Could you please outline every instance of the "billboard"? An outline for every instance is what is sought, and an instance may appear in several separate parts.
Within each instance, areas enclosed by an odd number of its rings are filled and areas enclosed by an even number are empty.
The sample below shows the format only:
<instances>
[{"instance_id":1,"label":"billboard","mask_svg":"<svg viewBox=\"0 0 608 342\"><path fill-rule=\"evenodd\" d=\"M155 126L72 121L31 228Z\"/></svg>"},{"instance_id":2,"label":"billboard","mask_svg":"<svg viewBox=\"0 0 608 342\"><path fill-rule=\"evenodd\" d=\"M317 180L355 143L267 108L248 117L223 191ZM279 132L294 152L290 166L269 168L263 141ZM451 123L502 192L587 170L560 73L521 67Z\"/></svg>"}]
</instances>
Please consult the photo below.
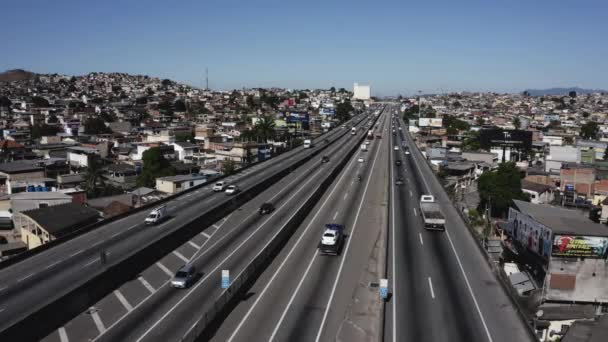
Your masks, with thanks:
<instances>
[{"instance_id":1,"label":"billboard","mask_svg":"<svg viewBox=\"0 0 608 342\"><path fill-rule=\"evenodd\" d=\"M320 115L331 116L335 116L335 109L333 108L322 108L319 113Z\"/></svg>"},{"instance_id":2,"label":"billboard","mask_svg":"<svg viewBox=\"0 0 608 342\"><path fill-rule=\"evenodd\" d=\"M442 127L442 119L440 118L419 118L418 123L419 123L419 127Z\"/></svg>"},{"instance_id":3,"label":"billboard","mask_svg":"<svg viewBox=\"0 0 608 342\"><path fill-rule=\"evenodd\" d=\"M482 149L490 150L493 147L511 147L526 150L530 150L532 143L532 131L515 130L493 129L482 129L480 132L480 144Z\"/></svg>"},{"instance_id":4,"label":"billboard","mask_svg":"<svg viewBox=\"0 0 608 342\"><path fill-rule=\"evenodd\" d=\"M289 123L300 122L304 122L308 123L309 121L309 114L306 112L290 112L287 114L286 121Z\"/></svg>"},{"instance_id":5,"label":"billboard","mask_svg":"<svg viewBox=\"0 0 608 342\"><path fill-rule=\"evenodd\" d=\"M521 213L513 208L509 208L508 223L506 227L507 234L514 240L529 251L537 255L546 259L549 259L551 248L551 240L552 230L531 218L527 215Z\"/></svg>"},{"instance_id":6,"label":"billboard","mask_svg":"<svg viewBox=\"0 0 608 342\"><path fill-rule=\"evenodd\" d=\"M570 257L577 258L581 257L586 258L599 258L606 259L608 248L608 237L581 236L569 235L555 235L553 240L552 253L552 257Z\"/></svg>"}]
</instances>

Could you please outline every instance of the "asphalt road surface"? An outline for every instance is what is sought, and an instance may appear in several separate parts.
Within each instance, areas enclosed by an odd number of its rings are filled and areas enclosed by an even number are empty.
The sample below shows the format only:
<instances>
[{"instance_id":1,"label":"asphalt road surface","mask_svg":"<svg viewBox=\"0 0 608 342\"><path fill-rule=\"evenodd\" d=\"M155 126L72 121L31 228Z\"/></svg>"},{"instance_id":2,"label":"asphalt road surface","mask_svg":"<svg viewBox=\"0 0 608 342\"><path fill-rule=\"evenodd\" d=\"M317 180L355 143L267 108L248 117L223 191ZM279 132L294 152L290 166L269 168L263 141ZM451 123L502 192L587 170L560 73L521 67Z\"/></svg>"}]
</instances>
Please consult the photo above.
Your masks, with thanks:
<instances>
[{"instance_id":1,"label":"asphalt road surface","mask_svg":"<svg viewBox=\"0 0 608 342\"><path fill-rule=\"evenodd\" d=\"M0 271L0 332L20 320L36 309L85 282L103 270L100 264L100 250L105 250L107 254L107 263L119 262L142 247L167 235L186 224L202 213L211 210L228 198L224 193L213 193L209 185L183 195L167 203L169 214L173 217L158 226L146 227L142 221L149 212L139 212L107 224ZM324 139L329 139L330 148L342 145L352 137L344 129L338 128L315 140L315 146L307 150L300 148L283 154L225 179L231 184L237 184L241 189L245 189L259 182L275 172L313 152L325 145ZM125 302L120 297L119 302ZM178 259L183 259L176 254ZM339 140L332 144L335 139Z\"/></svg>"},{"instance_id":2,"label":"asphalt road surface","mask_svg":"<svg viewBox=\"0 0 608 342\"><path fill-rule=\"evenodd\" d=\"M467 341L492 342L529 341L530 337L523 322L501 286L497 281L474 240L421 154L409 137L406 126L401 119L395 123L396 133L391 140L391 181L392 185L390 212L389 275L392 297L386 306L385 341ZM420 195L430 193L436 197L446 218L446 232L424 230L419 208ZM402 186L395 185L395 179L401 175L406 181ZM395 164L397 159L404 161L400 167ZM404 146L408 146L411 153L406 155Z\"/></svg>"},{"instance_id":3,"label":"asphalt road surface","mask_svg":"<svg viewBox=\"0 0 608 342\"><path fill-rule=\"evenodd\" d=\"M326 194L272 264L258 280L250 291L251 296L239 304L215 335L212 341L334 341L342 330L349 307L355 301L354 294L380 231L387 228L381 224L386 216L386 192L388 176L388 139L374 139L368 152L360 152L354 156ZM345 226L347 238L340 256L326 256L318 254L317 247L326 223L339 223ZM388 115L383 114L378 122L379 131L387 138ZM364 177L360 183L357 179L358 173ZM363 156L363 163L357 160Z\"/></svg>"}]
</instances>

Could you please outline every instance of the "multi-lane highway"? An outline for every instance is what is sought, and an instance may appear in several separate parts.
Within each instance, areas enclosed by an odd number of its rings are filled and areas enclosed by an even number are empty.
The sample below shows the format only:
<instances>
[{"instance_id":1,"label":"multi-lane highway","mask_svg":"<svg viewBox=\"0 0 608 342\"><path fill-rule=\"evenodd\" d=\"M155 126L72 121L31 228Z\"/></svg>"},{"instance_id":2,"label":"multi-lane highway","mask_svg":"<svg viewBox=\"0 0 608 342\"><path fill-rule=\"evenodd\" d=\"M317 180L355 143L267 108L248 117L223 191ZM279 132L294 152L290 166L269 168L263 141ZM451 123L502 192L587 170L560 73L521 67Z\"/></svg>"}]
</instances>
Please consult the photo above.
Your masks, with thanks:
<instances>
[{"instance_id":1,"label":"multi-lane highway","mask_svg":"<svg viewBox=\"0 0 608 342\"><path fill-rule=\"evenodd\" d=\"M70 290L79 286L105 270L100 260L100 250L105 250L107 257L107 265L122 260L143 247L170 234L207 211L211 211L229 199L224 193L213 193L209 186L187 193L167 203L171 219L155 227L146 227L142 221L148 212L140 212L110 223L88 233L75 238L0 271L0 331L21 320L29 314ZM245 190L290 165L317 152L323 148L345 148L347 141L353 140L345 129L338 129L316 139L314 148L304 150L299 148L248 169L243 173L229 177L227 180ZM249 221L239 222L247 229L260 218L249 218ZM308 179L301 179L298 184L304 184ZM313 168L312 171L318 172L319 168ZM362 117L354 120L359 121Z\"/></svg>"},{"instance_id":2,"label":"multi-lane highway","mask_svg":"<svg viewBox=\"0 0 608 342\"><path fill-rule=\"evenodd\" d=\"M212 340L217 341L319 341L352 340L354 330L361 341L378 340L380 333L379 319L381 312L376 290L371 290L372 298L366 297L369 292L365 276L372 262L372 268L377 266L378 260L371 257L378 241L384 239L383 232L386 226L386 213L388 167L388 139L374 139L368 152L360 152L352 158L340 175L290 241L250 291L251 297L241 303L226 320ZM348 240L339 256L326 256L318 254L317 247L326 223L344 224ZM363 319L372 327L363 333L351 323L357 318L345 319L359 300L372 304L364 309L370 313ZM377 132L386 132L389 124L388 115L384 114L379 120ZM362 180L358 181L358 175L362 175ZM379 255L384 260L384 253Z\"/></svg>"},{"instance_id":3,"label":"multi-lane highway","mask_svg":"<svg viewBox=\"0 0 608 342\"><path fill-rule=\"evenodd\" d=\"M213 229L204 231L144 271L141 276L125 284L76 318L48 336L45 340L52 341L72 340L69 336L75 336L80 340L94 339L98 341L168 341L179 340L193 325L200 316L212 307L216 299L223 291L220 287L221 270L229 269L232 277L236 277L265 245L291 218L321 184L321 180L328 175L338 159L343 157L357 142L362 133L355 136L346 134L324 151L247 203L236 211L227 219L212 225ZM179 290L169 287L169 280L175 270L186 261L192 262L200 272L198 281L189 290ZM271 214L262 216L258 212L258 208L264 202L273 202L276 208ZM321 163L321 156L330 155L330 163ZM146 295L138 295L137 288L141 291Z\"/></svg>"},{"instance_id":4,"label":"multi-lane highway","mask_svg":"<svg viewBox=\"0 0 608 342\"><path fill-rule=\"evenodd\" d=\"M423 157L407 133L407 127L401 119L393 121L396 133L391 140L391 185L389 264L389 277L392 289L392 297L386 308L385 341L482 341L487 342L510 341L530 341L530 335L500 284L498 284L481 252ZM419 199L421 194L433 194L440 203L446 219L446 232L424 230L419 211ZM399 186L393 184L400 175L406 182ZM403 160L402 166L396 165L395 160ZM412 152L408 155L405 146Z\"/></svg>"}]
</instances>

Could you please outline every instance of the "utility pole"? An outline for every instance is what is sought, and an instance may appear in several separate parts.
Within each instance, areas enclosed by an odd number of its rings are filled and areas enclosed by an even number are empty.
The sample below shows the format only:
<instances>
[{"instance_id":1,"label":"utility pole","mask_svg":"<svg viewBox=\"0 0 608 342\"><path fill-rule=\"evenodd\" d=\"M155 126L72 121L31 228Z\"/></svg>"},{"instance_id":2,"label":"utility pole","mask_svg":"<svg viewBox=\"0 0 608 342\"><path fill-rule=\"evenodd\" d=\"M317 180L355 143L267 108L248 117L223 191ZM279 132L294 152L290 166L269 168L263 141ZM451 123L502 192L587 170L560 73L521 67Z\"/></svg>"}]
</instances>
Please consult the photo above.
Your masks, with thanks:
<instances>
[{"instance_id":1,"label":"utility pole","mask_svg":"<svg viewBox=\"0 0 608 342\"><path fill-rule=\"evenodd\" d=\"M208 72L208 68L206 68L206 83L205 90L209 90L209 83Z\"/></svg>"}]
</instances>

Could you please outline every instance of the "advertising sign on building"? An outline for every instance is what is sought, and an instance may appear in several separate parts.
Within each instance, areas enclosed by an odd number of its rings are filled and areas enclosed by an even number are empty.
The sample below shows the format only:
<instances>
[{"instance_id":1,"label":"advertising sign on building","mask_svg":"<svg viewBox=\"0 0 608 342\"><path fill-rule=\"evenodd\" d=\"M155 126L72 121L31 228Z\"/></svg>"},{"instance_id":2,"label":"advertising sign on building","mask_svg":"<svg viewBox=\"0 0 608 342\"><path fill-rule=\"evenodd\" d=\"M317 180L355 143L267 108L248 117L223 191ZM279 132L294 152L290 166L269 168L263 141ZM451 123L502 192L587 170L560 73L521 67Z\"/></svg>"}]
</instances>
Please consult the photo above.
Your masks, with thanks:
<instances>
[{"instance_id":1,"label":"advertising sign on building","mask_svg":"<svg viewBox=\"0 0 608 342\"><path fill-rule=\"evenodd\" d=\"M579 236L571 235L555 235L553 240L552 255L554 257L594 258L599 258L606 259L608 248L608 237Z\"/></svg>"},{"instance_id":2,"label":"advertising sign on building","mask_svg":"<svg viewBox=\"0 0 608 342\"><path fill-rule=\"evenodd\" d=\"M524 248L546 259L549 258L551 251L551 236L552 232L549 228L514 209L510 207L509 212L509 220L506 229L507 233Z\"/></svg>"},{"instance_id":3,"label":"advertising sign on building","mask_svg":"<svg viewBox=\"0 0 608 342\"><path fill-rule=\"evenodd\" d=\"M335 114L335 109L333 108L322 108L319 113L321 115L330 116L334 116Z\"/></svg>"},{"instance_id":4,"label":"advertising sign on building","mask_svg":"<svg viewBox=\"0 0 608 342\"><path fill-rule=\"evenodd\" d=\"M309 114L305 112L289 112L287 116L287 122L291 123L298 122L304 122L308 123L309 121Z\"/></svg>"},{"instance_id":5,"label":"advertising sign on building","mask_svg":"<svg viewBox=\"0 0 608 342\"><path fill-rule=\"evenodd\" d=\"M420 118L418 122L419 122L419 127L438 127L436 128L442 127L442 119L440 118Z\"/></svg>"},{"instance_id":6,"label":"advertising sign on building","mask_svg":"<svg viewBox=\"0 0 608 342\"><path fill-rule=\"evenodd\" d=\"M480 132L480 142L481 148L489 150L493 147L511 147L526 150L530 150L532 143L532 131L514 130L492 129L482 129Z\"/></svg>"}]
</instances>

